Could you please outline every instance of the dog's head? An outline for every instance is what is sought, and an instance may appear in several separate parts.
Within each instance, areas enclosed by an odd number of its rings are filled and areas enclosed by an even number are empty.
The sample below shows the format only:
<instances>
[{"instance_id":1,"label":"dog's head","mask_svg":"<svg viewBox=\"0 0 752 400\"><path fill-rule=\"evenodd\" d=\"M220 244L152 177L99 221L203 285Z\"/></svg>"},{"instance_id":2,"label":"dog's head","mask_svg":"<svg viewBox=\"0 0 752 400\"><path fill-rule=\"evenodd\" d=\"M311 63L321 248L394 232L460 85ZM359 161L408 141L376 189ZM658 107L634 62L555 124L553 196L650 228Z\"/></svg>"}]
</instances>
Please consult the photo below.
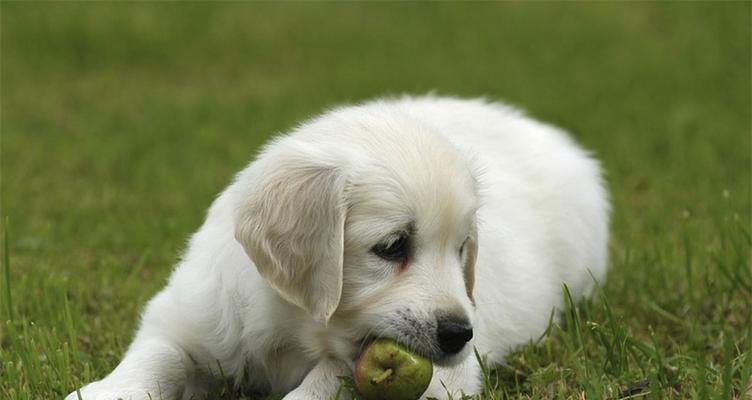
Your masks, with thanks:
<instances>
[{"instance_id":1,"label":"dog's head","mask_svg":"<svg viewBox=\"0 0 752 400\"><path fill-rule=\"evenodd\" d=\"M236 213L236 235L260 273L283 298L305 310L327 330L327 336L340 341L329 345L335 354L351 357L366 340L375 337L390 337L440 363L450 363L467 355L471 347L474 270L477 241L475 216L478 203L476 179L466 157L445 139L408 117L385 111L380 115L367 114L357 109L345 109L314 121L270 144L251 166L237 178L243 192Z\"/></svg>"}]
</instances>

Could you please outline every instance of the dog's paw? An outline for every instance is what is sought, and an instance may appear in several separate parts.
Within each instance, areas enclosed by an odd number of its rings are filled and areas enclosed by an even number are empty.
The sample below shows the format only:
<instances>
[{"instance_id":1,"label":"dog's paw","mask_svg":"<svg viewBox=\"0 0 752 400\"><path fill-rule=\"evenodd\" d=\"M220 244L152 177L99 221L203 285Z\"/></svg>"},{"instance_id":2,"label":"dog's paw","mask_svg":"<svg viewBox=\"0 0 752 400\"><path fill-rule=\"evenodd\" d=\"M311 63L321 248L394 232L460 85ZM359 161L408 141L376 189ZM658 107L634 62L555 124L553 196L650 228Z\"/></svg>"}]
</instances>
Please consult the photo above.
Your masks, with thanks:
<instances>
[{"instance_id":1,"label":"dog's paw","mask_svg":"<svg viewBox=\"0 0 752 400\"><path fill-rule=\"evenodd\" d=\"M282 400L306 400L304 399L313 400L329 400L327 396L319 395L318 394L304 389L299 388L292 391L285 395Z\"/></svg>"},{"instance_id":2,"label":"dog's paw","mask_svg":"<svg viewBox=\"0 0 752 400\"><path fill-rule=\"evenodd\" d=\"M309 388L300 388L300 387L286 394L282 400L332 400L337 395L330 392L331 391L318 392ZM355 398L347 391L344 390L339 393L338 400L351 400Z\"/></svg>"},{"instance_id":3,"label":"dog's paw","mask_svg":"<svg viewBox=\"0 0 752 400\"><path fill-rule=\"evenodd\" d=\"M65 400L158 400L164 398L159 395L154 395L142 390L112 390L107 388L99 387L100 385L89 384L85 387L71 393L65 397Z\"/></svg>"}]
</instances>

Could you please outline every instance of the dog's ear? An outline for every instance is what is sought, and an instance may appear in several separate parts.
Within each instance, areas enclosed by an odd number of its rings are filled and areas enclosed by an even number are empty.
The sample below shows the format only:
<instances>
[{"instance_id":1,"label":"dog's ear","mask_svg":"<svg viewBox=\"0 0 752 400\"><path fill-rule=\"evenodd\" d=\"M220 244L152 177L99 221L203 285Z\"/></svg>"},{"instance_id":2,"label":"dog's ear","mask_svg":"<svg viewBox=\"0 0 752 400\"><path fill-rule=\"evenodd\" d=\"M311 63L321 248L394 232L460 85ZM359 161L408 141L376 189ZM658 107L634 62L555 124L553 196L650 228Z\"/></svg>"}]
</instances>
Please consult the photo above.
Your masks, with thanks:
<instances>
[{"instance_id":1,"label":"dog's ear","mask_svg":"<svg viewBox=\"0 0 752 400\"><path fill-rule=\"evenodd\" d=\"M267 154L252 175L254 182L249 182L253 187L244 195L236 212L235 227L235 236L255 265L261 275L283 298L305 310L318 321L326 324L339 304L342 288L344 228L346 208L344 197L345 183L341 172L335 167L318 162L312 157L292 151Z\"/></svg>"},{"instance_id":2,"label":"dog's ear","mask_svg":"<svg viewBox=\"0 0 752 400\"><path fill-rule=\"evenodd\" d=\"M464 248L464 264L463 268L464 276L464 280L468 297L474 304L474 298L473 293L475 278L475 265L477 257L478 247L477 228L474 223L471 233L467 239Z\"/></svg>"}]
</instances>

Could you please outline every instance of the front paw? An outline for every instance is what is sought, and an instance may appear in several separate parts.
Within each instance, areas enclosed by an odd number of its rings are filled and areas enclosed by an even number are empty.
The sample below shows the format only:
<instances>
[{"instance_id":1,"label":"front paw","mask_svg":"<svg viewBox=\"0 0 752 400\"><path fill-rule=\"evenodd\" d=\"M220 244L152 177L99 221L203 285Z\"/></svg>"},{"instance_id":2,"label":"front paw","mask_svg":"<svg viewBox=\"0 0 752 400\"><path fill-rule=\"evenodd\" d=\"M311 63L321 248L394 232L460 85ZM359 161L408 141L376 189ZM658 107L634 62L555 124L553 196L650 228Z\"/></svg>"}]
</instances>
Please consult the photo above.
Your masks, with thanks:
<instances>
[{"instance_id":1,"label":"front paw","mask_svg":"<svg viewBox=\"0 0 752 400\"><path fill-rule=\"evenodd\" d=\"M305 389L301 388L297 388L284 396L282 400L329 400L329 398L326 394L318 393Z\"/></svg>"},{"instance_id":2,"label":"front paw","mask_svg":"<svg viewBox=\"0 0 752 400\"><path fill-rule=\"evenodd\" d=\"M143 390L113 390L102 386L95 383L86 386L77 391L75 391L66 396L65 400L158 400L164 398L158 394L153 395Z\"/></svg>"},{"instance_id":3,"label":"front paw","mask_svg":"<svg viewBox=\"0 0 752 400\"><path fill-rule=\"evenodd\" d=\"M317 392L308 388L300 388L300 387L286 394L282 400L330 400L334 399L339 400L355 400L359 399L356 395L346 388L343 388L335 393L333 393L329 390Z\"/></svg>"}]
</instances>

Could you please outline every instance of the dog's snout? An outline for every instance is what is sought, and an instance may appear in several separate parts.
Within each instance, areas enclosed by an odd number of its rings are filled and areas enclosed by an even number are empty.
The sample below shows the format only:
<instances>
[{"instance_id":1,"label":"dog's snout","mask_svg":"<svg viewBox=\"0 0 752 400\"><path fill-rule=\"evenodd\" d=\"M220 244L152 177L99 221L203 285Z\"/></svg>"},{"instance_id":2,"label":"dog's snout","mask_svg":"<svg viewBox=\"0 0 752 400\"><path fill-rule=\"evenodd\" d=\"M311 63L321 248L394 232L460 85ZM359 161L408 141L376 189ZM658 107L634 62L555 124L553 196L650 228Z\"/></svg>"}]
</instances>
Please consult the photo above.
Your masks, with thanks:
<instances>
[{"instance_id":1,"label":"dog's snout","mask_svg":"<svg viewBox=\"0 0 752 400\"><path fill-rule=\"evenodd\" d=\"M473 331L469 321L463 318L438 318L437 337L439 346L442 352L446 354L457 354L473 336Z\"/></svg>"}]
</instances>

